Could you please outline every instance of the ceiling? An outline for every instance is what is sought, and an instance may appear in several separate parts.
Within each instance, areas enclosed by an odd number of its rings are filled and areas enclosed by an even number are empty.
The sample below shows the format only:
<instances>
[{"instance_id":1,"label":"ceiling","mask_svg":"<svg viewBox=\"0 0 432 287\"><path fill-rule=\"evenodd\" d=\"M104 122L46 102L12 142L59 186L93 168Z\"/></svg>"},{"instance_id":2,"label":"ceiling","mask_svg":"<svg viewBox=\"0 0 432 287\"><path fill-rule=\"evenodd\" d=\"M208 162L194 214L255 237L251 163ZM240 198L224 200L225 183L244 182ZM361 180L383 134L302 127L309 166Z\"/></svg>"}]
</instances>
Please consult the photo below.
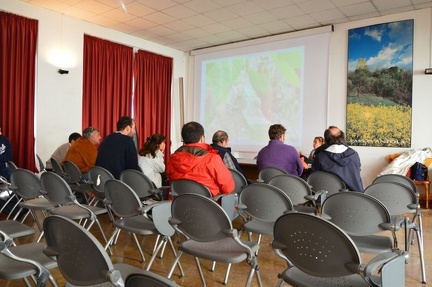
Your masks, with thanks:
<instances>
[{"instance_id":1,"label":"ceiling","mask_svg":"<svg viewBox=\"0 0 432 287\"><path fill-rule=\"evenodd\" d=\"M432 7L432 0L21 0L21 1L65 14L86 21L186 52L192 50L252 39L289 32L385 15L430 7Z\"/></svg>"}]
</instances>

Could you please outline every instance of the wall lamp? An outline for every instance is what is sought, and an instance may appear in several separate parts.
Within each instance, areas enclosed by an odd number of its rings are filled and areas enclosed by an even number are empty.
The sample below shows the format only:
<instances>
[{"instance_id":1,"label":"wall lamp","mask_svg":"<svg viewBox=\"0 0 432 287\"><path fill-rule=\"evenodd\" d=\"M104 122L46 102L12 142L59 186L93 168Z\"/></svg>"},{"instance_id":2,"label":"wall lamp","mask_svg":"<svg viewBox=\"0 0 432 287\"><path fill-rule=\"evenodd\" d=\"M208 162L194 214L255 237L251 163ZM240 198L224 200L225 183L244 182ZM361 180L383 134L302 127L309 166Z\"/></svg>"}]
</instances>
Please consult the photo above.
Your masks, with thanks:
<instances>
[{"instance_id":1,"label":"wall lamp","mask_svg":"<svg viewBox=\"0 0 432 287\"><path fill-rule=\"evenodd\" d=\"M64 75L62 74L67 74L70 72L68 70L60 69L59 68L58 73Z\"/></svg>"}]
</instances>

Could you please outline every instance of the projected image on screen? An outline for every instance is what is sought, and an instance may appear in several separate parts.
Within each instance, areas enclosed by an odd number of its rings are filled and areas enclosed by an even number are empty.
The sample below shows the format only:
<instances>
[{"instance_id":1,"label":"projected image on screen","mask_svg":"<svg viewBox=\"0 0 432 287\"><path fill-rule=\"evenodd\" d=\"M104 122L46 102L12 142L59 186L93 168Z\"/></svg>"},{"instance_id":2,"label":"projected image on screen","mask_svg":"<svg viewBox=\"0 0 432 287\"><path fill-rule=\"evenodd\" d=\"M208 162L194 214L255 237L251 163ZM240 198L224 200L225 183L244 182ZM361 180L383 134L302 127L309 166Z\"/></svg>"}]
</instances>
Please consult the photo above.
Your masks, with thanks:
<instances>
[{"instance_id":1,"label":"projected image on screen","mask_svg":"<svg viewBox=\"0 0 432 287\"><path fill-rule=\"evenodd\" d=\"M230 144L235 145L261 146L268 141L268 129L271 124L281 123L290 131L286 136L286 142L297 143L299 140L301 115L302 111L304 62L304 47L298 47L289 49L266 52L206 61L202 62L201 109L201 120L208 131L214 131L221 129L228 131L236 131L230 133Z\"/></svg>"}]
</instances>

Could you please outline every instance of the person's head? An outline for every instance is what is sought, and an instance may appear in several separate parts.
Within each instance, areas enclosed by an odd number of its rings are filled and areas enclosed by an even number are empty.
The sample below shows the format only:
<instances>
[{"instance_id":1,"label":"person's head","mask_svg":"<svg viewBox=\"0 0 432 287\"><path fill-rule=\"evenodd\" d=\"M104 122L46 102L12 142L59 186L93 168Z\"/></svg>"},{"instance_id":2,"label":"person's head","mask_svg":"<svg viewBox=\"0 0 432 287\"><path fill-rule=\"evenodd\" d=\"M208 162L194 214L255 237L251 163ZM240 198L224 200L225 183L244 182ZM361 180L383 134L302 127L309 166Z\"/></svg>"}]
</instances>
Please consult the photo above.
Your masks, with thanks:
<instances>
[{"instance_id":1,"label":"person's head","mask_svg":"<svg viewBox=\"0 0 432 287\"><path fill-rule=\"evenodd\" d=\"M345 133L335 126L329 126L329 128L325 130L324 135L325 143L329 145L338 144L344 144L345 142Z\"/></svg>"},{"instance_id":2,"label":"person's head","mask_svg":"<svg viewBox=\"0 0 432 287\"><path fill-rule=\"evenodd\" d=\"M212 143L218 145L223 146L227 146L229 138L228 139L228 135L225 131L219 130L216 132L215 132L212 138Z\"/></svg>"},{"instance_id":3,"label":"person's head","mask_svg":"<svg viewBox=\"0 0 432 287\"><path fill-rule=\"evenodd\" d=\"M121 132L124 136L125 135L132 137L134 136L136 132L135 127L135 122L131 117L127 116L123 116L118 120L117 125L117 130Z\"/></svg>"},{"instance_id":4,"label":"person's head","mask_svg":"<svg viewBox=\"0 0 432 287\"><path fill-rule=\"evenodd\" d=\"M270 140L279 140L284 141L285 139L285 135L286 129L280 124L275 124L270 126L268 133Z\"/></svg>"},{"instance_id":5,"label":"person's head","mask_svg":"<svg viewBox=\"0 0 432 287\"><path fill-rule=\"evenodd\" d=\"M315 149L319 147L324 144L324 138L320 136L316 136L313 141L313 148Z\"/></svg>"},{"instance_id":6,"label":"person's head","mask_svg":"<svg viewBox=\"0 0 432 287\"><path fill-rule=\"evenodd\" d=\"M196 143L200 142L204 142L204 129L202 125L197 122L190 122L185 124L184 124L182 128L181 134L184 144Z\"/></svg>"},{"instance_id":7,"label":"person's head","mask_svg":"<svg viewBox=\"0 0 432 287\"><path fill-rule=\"evenodd\" d=\"M166 146L166 141L165 143L166 137L160 133L156 133L151 136L147 138L143 148L139 150L139 155L144 156L148 154L151 154L153 158L156 156L157 149L163 152Z\"/></svg>"},{"instance_id":8,"label":"person's head","mask_svg":"<svg viewBox=\"0 0 432 287\"><path fill-rule=\"evenodd\" d=\"M93 127L88 127L83 130L83 137L89 140L92 144L97 145L100 143L101 138L100 133L98 129Z\"/></svg>"},{"instance_id":9,"label":"person's head","mask_svg":"<svg viewBox=\"0 0 432 287\"><path fill-rule=\"evenodd\" d=\"M77 139L81 137L81 135L79 133L75 132L73 134L72 132L69 136L68 141L70 145L74 144Z\"/></svg>"}]
</instances>

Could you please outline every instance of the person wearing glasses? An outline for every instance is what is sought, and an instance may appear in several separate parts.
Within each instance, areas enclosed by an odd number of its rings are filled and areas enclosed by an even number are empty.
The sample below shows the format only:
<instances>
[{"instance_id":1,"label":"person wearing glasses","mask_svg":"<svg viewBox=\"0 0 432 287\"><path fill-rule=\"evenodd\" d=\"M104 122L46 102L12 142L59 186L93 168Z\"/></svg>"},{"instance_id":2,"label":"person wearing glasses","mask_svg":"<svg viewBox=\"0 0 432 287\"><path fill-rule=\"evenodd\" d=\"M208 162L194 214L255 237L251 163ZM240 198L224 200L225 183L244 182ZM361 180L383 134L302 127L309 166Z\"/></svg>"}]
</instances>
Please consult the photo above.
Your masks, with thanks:
<instances>
[{"instance_id":1,"label":"person wearing glasses","mask_svg":"<svg viewBox=\"0 0 432 287\"><path fill-rule=\"evenodd\" d=\"M119 179L121 172L127 169L132 169L141 171L138 164L138 153L133 138L136 132L135 127L135 122L130 116L122 116L117 123L117 131L105 137L99 147L98 153L96 161L96 165L104 168L111 172L112 175L117 179Z\"/></svg>"},{"instance_id":2,"label":"person wearing glasses","mask_svg":"<svg viewBox=\"0 0 432 287\"><path fill-rule=\"evenodd\" d=\"M9 182L11 171L7 166L7 162L12 160L12 146L10 141L7 137L2 134L1 127L0 128L0 176L6 178Z\"/></svg>"},{"instance_id":3,"label":"person wearing glasses","mask_svg":"<svg viewBox=\"0 0 432 287\"><path fill-rule=\"evenodd\" d=\"M95 165L98 152L97 147L99 145L101 138L100 133L98 129L93 127L88 127L83 130L83 136L77 139L73 145L71 145L63 161L70 161L76 164L82 173L85 174L89 171L89 169Z\"/></svg>"}]
</instances>

